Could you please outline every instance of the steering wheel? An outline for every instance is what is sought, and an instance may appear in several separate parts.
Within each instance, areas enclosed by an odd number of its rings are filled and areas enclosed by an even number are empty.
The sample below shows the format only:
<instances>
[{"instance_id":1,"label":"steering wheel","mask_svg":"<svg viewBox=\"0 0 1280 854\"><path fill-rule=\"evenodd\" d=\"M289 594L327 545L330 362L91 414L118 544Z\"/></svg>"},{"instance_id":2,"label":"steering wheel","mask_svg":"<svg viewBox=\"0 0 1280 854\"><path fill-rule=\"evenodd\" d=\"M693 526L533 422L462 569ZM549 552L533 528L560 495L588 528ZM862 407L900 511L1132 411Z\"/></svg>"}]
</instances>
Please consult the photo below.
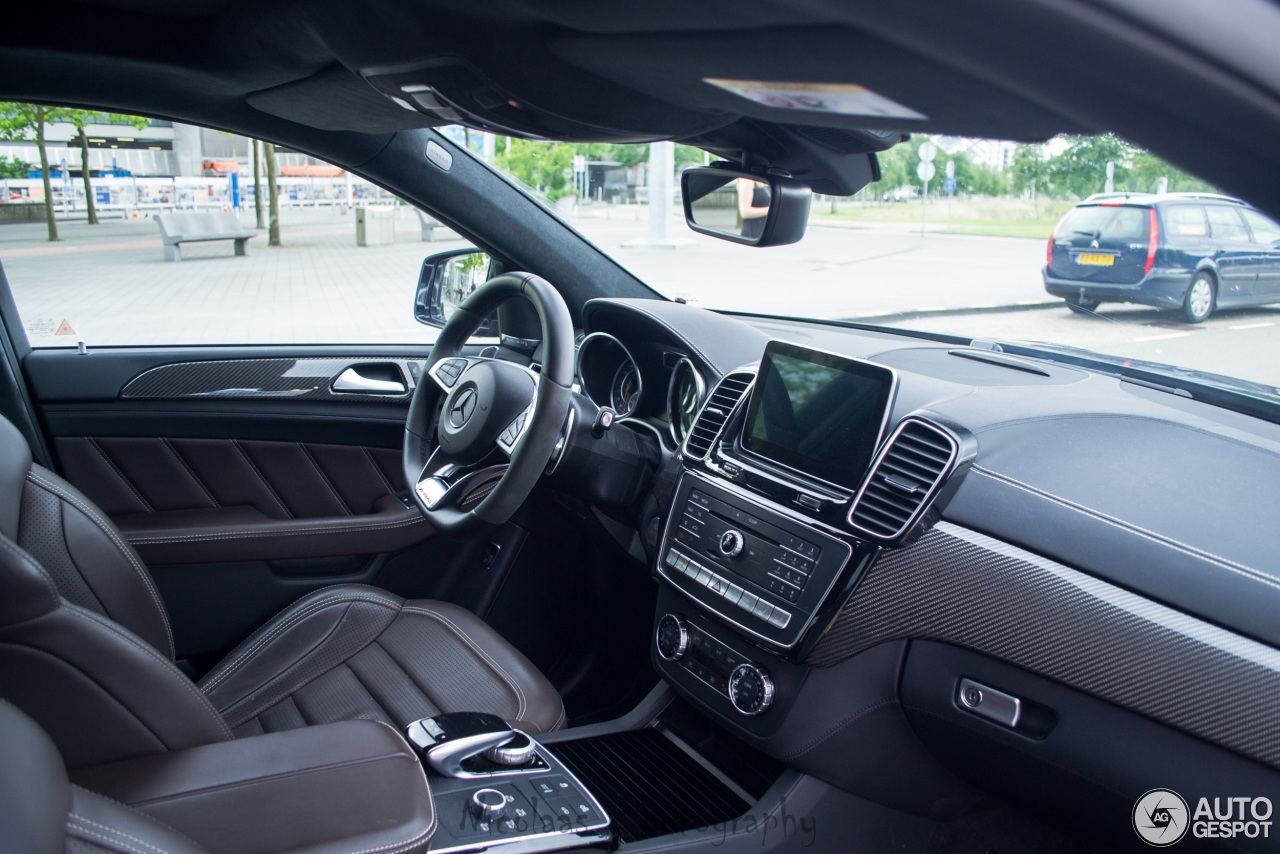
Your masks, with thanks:
<instances>
[{"instance_id":1,"label":"steering wheel","mask_svg":"<svg viewBox=\"0 0 1280 854\"><path fill-rule=\"evenodd\" d=\"M528 273L512 272L488 280L462 302L445 323L412 398L405 433L402 470L416 502L436 529L453 534L472 532L507 521L528 496L555 453L570 406L574 356L573 322L563 298L546 280ZM540 319L543 351L540 373L508 361L462 355L462 347L483 321L501 302L519 296L533 304Z\"/></svg>"}]
</instances>

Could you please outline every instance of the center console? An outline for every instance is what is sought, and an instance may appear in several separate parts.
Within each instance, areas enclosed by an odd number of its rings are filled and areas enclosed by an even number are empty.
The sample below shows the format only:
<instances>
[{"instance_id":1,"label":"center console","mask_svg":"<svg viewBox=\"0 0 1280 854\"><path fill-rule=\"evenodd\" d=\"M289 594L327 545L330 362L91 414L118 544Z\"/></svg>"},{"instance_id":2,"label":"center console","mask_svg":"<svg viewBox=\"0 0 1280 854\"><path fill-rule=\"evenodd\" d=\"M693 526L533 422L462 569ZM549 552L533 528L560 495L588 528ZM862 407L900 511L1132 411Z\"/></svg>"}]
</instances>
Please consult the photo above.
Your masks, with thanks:
<instances>
[{"instance_id":1,"label":"center console","mask_svg":"<svg viewBox=\"0 0 1280 854\"><path fill-rule=\"evenodd\" d=\"M898 381L890 367L772 340L757 367L731 372L708 396L681 449L682 468L658 549L656 572L664 582L654 626L653 660L664 678L701 707L753 735L767 736L776 730L806 678L805 659L880 550L908 542L931 522L939 496L959 482L953 475L973 457L974 443L964 432L925 413L911 413L890 425Z\"/></svg>"},{"instance_id":2,"label":"center console","mask_svg":"<svg viewBox=\"0 0 1280 854\"><path fill-rule=\"evenodd\" d=\"M417 720L406 729L407 740L419 751L428 773L438 824L431 846L433 852L508 850L526 852L565 850L608 841L610 820L601 805L574 774L548 748L491 714L458 712Z\"/></svg>"}]
</instances>

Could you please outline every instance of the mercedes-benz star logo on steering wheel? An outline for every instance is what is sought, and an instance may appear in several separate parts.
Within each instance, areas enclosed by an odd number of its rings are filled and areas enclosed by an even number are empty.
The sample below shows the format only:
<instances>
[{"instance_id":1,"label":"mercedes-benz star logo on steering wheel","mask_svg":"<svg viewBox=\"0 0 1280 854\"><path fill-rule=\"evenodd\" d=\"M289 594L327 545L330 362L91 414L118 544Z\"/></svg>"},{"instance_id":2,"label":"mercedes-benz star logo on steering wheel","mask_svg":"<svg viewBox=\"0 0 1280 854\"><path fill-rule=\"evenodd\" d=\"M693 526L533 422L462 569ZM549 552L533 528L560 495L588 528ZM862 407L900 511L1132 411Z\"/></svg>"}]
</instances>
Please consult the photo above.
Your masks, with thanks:
<instances>
[{"instance_id":1,"label":"mercedes-benz star logo on steering wheel","mask_svg":"<svg viewBox=\"0 0 1280 854\"><path fill-rule=\"evenodd\" d=\"M454 400L449 413L449 423L456 428L462 427L470 418L476 406L477 394L474 389L466 389Z\"/></svg>"}]
</instances>

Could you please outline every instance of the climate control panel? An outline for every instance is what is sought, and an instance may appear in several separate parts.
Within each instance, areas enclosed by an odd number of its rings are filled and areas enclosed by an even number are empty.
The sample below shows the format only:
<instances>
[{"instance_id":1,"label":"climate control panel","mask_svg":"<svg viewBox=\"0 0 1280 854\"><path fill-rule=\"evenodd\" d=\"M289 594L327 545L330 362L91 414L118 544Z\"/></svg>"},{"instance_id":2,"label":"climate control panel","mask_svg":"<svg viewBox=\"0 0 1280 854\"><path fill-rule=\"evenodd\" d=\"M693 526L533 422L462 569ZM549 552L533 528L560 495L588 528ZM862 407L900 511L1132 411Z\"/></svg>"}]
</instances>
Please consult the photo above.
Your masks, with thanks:
<instances>
[{"instance_id":1,"label":"climate control panel","mask_svg":"<svg viewBox=\"0 0 1280 854\"><path fill-rule=\"evenodd\" d=\"M714 637L686 620L682 615L668 612L658 620L655 636L657 653L665 661L675 663L715 692L727 698L736 710L742 714L752 716L763 714L772 704L775 693L774 684L767 670L761 665L748 659Z\"/></svg>"}]
</instances>

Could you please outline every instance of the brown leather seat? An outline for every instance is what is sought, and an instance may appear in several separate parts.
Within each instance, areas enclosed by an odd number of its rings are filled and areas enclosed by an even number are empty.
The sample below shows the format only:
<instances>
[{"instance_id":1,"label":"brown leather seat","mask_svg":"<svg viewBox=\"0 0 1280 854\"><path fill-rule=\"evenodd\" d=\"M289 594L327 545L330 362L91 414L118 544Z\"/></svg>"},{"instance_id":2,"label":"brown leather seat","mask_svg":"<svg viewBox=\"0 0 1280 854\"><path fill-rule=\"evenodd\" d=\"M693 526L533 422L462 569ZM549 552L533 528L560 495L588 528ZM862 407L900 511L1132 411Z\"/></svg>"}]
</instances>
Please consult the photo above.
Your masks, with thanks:
<instances>
[{"instance_id":1,"label":"brown leather seat","mask_svg":"<svg viewBox=\"0 0 1280 854\"><path fill-rule=\"evenodd\" d=\"M401 729L414 719L446 711L486 711L533 732L548 731L564 725L564 707L555 689L527 659L478 618L458 606L432 600L405 600L370 586L342 585L319 590L294 603L248 638L196 686L174 666L172 637L164 605L145 566L114 526L74 487L32 462L26 443L12 425L0 418L0 692L38 722L53 738L69 767L192 746L218 740L343 720L376 719Z\"/></svg>"}]
</instances>

